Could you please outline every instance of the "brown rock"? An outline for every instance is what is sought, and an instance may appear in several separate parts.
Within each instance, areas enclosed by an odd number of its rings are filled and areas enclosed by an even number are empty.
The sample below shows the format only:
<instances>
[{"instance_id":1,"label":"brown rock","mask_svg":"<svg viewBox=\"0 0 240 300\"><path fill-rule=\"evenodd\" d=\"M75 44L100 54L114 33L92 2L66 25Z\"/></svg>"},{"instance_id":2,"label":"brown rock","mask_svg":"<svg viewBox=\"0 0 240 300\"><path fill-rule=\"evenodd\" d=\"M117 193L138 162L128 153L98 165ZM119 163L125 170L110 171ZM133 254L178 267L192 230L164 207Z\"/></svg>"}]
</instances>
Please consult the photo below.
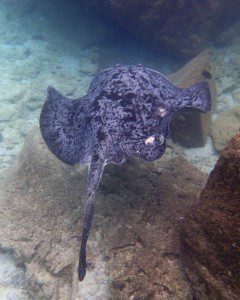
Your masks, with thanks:
<instances>
[{"instance_id":1,"label":"brown rock","mask_svg":"<svg viewBox=\"0 0 240 300\"><path fill-rule=\"evenodd\" d=\"M172 159L166 168L161 169L161 159L153 164L132 160L125 164L107 166L96 198L94 223L88 246L88 270L85 280L78 285L76 264L78 260L79 242L79 235L82 226L86 183L86 168L75 168L64 165L53 156L46 147L40 135L39 130L35 129L28 135L18 161L7 170L0 180L0 200L1 204L0 215L0 244L2 249L12 249L17 260L25 265L28 291L33 299L128 299L132 296L138 299L188 299L192 293L183 272L179 256L179 226L181 218L197 200L198 195L207 177L181 157Z\"/></svg>"},{"instance_id":2,"label":"brown rock","mask_svg":"<svg viewBox=\"0 0 240 300\"><path fill-rule=\"evenodd\" d=\"M210 131L211 119L212 112L210 112L206 114L201 113L196 111L192 111L189 113L185 113L178 117L174 121L171 125L171 134L173 141L177 142L183 146L188 147L199 147L204 145L208 136ZM215 76L215 68L211 61L211 54L209 50L205 50L194 59L188 63L181 69L177 72L169 75L168 77L173 83L179 87L183 88L187 88L196 83L203 81L208 81L210 88L212 99L212 111L215 109L216 105L216 86L214 78Z\"/></svg>"},{"instance_id":3,"label":"brown rock","mask_svg":"<svg viewBox=\"0 0 240 300\"><path fill-rule=\"evenodd\" d=\"M87 4L101 11L140 39L144 40L147 44L160 50L164 49L173 54L178 56L193 57L197 55L203 50L209 39L210 39L224 29L238 17L240 10L240 2L237 0L208 0L204 1L190 0L153 0L149 1L145 0L84 0Z\"/></svg>"},{"instance_id":4,"label":"brown rock","mask_svg":"<svg viewBox=\"0 0 240 300\"><path fill-rule=\"evenodd\" d=\"M232 109L219 115L217 119L214 122L212 126L211 133L215 147L219 151L223 150L231 138L235 136L240 130L240 106L237 106Z\"/></svg>"},{"instance_id":5,"label":"brown rock","mask_svg":"<svg viewBox=\"0 0 240 300\"><path fill-rule=\"evenodd\" d=\"M208 180L207 184L202 193L198 205L191 210L186 216L181 228L181 255L188 275L192 283L195 295L195 299L221 299L236 300L240 298L240 195L240 134L238 134L222 152L221 156L218 161Z\"/></svg>"}]
</instances>

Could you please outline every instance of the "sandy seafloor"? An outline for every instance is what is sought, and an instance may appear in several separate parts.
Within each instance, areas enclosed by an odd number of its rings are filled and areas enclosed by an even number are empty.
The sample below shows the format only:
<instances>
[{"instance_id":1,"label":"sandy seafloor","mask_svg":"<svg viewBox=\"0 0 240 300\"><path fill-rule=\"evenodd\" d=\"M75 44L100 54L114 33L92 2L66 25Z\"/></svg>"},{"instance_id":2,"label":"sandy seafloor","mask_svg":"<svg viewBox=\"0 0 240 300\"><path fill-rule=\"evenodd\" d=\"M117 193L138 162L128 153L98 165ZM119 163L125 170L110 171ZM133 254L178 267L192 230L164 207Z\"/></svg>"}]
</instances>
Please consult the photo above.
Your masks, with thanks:
<instances>
[{"instance_id":1,"label":"sandy seafloor","mask_svg":"<svg viewBox=\"0 0 240 300\"><path fill-rule=\"evenodd\" d=\"M100 67L99 52L104 52L105 57L109 57L109 65L113 63L143 63L164 73L169 73L174 70L171 60L158 53L153 53L139 45L137 41L120 40L111 44L105 37L112 34L107 29L89 21L87 16L77 19L76 9L70 5L67 10L58 3L44 1L37 7L30 5L31 1L27 0L18 2L13 0L6 1L0 0L0 141L0 174L4 174L3 170L10 165L21 148L27 131L38 123L39 114L45 97L46 86L52 85L58 89L64 94L74 98L85 94L92 78L98 71ZM233 38L231 44L215 47L211 46L213 51L213 57L217 65L217 75L218 99L217 110L213 117L215 119L218 114L238 104L239 86L239 75L240 63L239 59L240 47L240 38ZM8 254L0 254L0 299L27 299L24 290L25 282L23 269L15 265L12 256ZM205 172L210 172L214 165L218 156L209 137L206 146L198 149L183 149L186 157ZM58 7L57 11L53 7Z\"/></svg>"}]
</instances>

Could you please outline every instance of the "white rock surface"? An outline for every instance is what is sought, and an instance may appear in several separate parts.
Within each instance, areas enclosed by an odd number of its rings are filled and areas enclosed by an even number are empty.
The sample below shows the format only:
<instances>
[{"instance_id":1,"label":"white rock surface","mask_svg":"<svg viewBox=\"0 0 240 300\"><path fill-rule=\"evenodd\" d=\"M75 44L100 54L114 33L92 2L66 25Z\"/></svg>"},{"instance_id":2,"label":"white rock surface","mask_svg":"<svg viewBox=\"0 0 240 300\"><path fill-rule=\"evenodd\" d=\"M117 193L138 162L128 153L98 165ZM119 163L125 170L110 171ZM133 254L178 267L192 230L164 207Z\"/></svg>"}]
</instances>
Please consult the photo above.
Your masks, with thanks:
<instances>
[{"instance_id":1,"label":"white rock surface","mask_svg":"<svg viewBox=\"0 0 240 300\"><path fill-rule=\"evenodd\" d=\"M19 268L16 267L15 263L11 254L0 254L0 299L3 300L21 300L28 299L26 293L24 289L25 285L25 273L23 269Z\"/></svg>"},{"instance_id":2,"label":"white rock surface","mask_svg":"<svg viewBox=\"0 0 240 300\"><path fill-rule=\"evenodd\" d=\"M240 26L240 22L238 22L229 30L232 34L226 34L226 39L224 44L217 48L213 47L213 58L216 65L216 78L218 95L217 112L218 114L227 110L239 104L240 99L239 94L240 79L239 75L240 65L240 38L239 34Z\"/></svg>"},{"instance_id":3,"label":"white rock surface","mask_svg":"<svg viewBox=\"0 0 240 300\"><path fill-rule=\"evenodd\" d=\"M206 173L210 173L214 166L218 157L218 154L215 149L211 138L209 137L205 146L203 147L196 148L184 149L184 152L187 158L195 165L204 172Z\"/></svg>"}]
</instances>

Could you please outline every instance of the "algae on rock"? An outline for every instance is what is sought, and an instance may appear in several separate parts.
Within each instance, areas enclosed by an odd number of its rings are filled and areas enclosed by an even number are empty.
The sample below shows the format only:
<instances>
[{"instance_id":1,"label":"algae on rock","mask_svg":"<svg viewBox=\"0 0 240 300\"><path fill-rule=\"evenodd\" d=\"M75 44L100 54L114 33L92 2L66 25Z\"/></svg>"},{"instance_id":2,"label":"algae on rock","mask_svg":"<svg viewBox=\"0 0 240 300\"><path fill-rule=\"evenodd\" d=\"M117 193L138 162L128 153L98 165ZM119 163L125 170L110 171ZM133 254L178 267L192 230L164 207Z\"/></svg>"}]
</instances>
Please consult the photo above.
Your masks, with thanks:
<instances>
[{"instance_id":1,"label":"algae on rock","mask_svg":"<svg viewBox=\"0 0 240 300\"><path fill-rule=\"evenodd\" d=\"M192 208L187 214L181 226L181 255L188 275L192 283L195 299L219 299L238 300L240 293L240 278L239 274L240 260L240 133L231 140L226 148L221 153L221 155L214 169L211 173L207 183L200 197L198 205Z\"/></svg>"},{"instance_id":2,"label":"algae on rock","mask_svg":"<svg viewBox=\"0 0 240 300\"><path fill-rule=\"evenodd\" d=\"M219 151L223 150L231 138L235 136L240 130L240 106L236 106L230 110L222 113L217 118L214 122L212 126L211 133L216 149Z\"/></svg>"}]
</instances>

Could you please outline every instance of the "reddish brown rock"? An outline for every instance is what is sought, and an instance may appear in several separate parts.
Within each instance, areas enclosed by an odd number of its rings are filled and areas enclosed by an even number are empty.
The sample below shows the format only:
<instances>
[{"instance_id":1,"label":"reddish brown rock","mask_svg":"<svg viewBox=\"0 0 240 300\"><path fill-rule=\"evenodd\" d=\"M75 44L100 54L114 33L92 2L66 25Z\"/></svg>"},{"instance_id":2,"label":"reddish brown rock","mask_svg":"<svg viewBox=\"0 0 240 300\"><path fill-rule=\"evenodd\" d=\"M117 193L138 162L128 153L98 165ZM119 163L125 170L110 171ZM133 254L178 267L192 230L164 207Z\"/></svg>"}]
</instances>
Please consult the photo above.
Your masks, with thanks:
<instances>
[{"instance_id":1,"label":"reddish brown rock","mask_svg":"<svg viewBox=\"0 0 240 300\"><path fill-rule=\"evenodd\" d=\"M215 148L219 151L223 150L224 148L232 137L236 135L240 130L240 106L238 105L230 110L222 113L217 118L214 122L211 129L211 134Z\"/></svg>"},{"instance_id":2,"label":"reddish brown rock","mask_svg":"<svg viewBox=\"0 0 240 300\"><path fill-rule=\"evenodd\" d=\"M222 152L221 156L218 161L208 180L207 184L202 193L198 205L191 210L186 216L181 228L181 255L188 275L192 283L195 295L195 299L221 299L236 300L240 299L240 134L238 134Z\"/></svg>"},{"instance_id":3,"label":"reddish brown rock","mask_svg":"<svg viewBox=\"0 0 240 300\"><path fill-rule=\"evenodd\" d=\"M188 63L181 69L177 72L170 75L168 77L173 83L179 87L183 88L187 88L196 83L203 81L208 81L210 88L212 100L212 111L206 114L201 113L197 111L192 111L189 113L185 113L178 117L171 125L171 136L173 141L177 142L183 146L188 147L199 147L204 145L208 136L210 131L211 119L212 112L216 105L216 86L214 78L215 76L215 68L211 60L211 54L209 50L204 51L195 58Z\"/></svg>"},{"instance_id":4,"label":"reddish brown rock","mask_svg":"<svg viewBox=\"0 0 240 300\"><path fill-rule=\"evenodd\" d=\"M160 50L164 49L173 54L178 56L193 57L198 54L205 46L208 40L218 33L230 23L237 18L240 11L240 4L239 0L207 0L203 1L193 0L124 0L84 0L87 4L101 11L129 31L139 38L143 40L149 45L154 47Z\"/></svg>"}]
</instances>

